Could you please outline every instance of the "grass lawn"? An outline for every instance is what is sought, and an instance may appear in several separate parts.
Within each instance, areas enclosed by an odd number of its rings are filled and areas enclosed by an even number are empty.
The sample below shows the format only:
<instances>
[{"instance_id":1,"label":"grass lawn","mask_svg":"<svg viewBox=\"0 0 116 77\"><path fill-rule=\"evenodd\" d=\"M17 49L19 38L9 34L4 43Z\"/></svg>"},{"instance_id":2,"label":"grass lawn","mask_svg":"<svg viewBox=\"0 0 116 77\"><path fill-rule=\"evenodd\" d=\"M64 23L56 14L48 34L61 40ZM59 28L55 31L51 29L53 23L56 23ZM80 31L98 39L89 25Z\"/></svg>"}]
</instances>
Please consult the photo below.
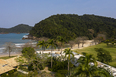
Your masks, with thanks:
<instances>
[{"instance_id":1,"label":"grass lawn","mask_svg":"<svg viewBox=\"0 0 116 77\"><path fill-rule=\"evenodd\" d=\"M0 59L7 59L12 58L17 56L12 56L8 57L10 56L6 56L4 57L0 57Z\"/></svg>"},{"instance_id":2,"label":"grass lawn","mask_svg":"<svg viewBox=\"0 0 116 77\"><path fill-rule=\"evenodd\" d=\"M93 46L86 47L82 49L78 49L74 50L76 52L80 54L83 52L85 52L91 54L97 59L97 52L93 49L96 48L103 48L108 51L109 51L113 59L113 61L108 64L114 67L116 67L116 48L112 47L106 47L108 46L104 43L100 43L102 44L98 44Z\"/></svg>"}]
</instances>

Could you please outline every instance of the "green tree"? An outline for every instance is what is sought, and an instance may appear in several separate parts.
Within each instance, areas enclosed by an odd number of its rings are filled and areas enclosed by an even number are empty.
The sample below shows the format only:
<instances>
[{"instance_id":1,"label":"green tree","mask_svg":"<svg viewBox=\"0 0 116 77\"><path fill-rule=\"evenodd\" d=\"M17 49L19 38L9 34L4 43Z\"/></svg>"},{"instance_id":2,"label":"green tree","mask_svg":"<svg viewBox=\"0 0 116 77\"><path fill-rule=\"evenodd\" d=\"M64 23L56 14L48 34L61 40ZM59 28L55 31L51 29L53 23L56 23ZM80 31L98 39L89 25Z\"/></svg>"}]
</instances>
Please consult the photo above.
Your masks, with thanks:
<instances>
[{"instance_id":1,"label":"green tree","mask_svg":"<svg viewBox=\"0 0 116 77\"><path fill-rule=\"evenodd\" d=\"M54 39L49 39L48 42L48 46L52 47L51 48L51 69L52 67L52 51L54 47L55 49L57 45Z\"/></svg>"},{"instance_id":2,"label":"green tree","mask_svg":"<svg viewBox=\"0 0 116 77\"><path fill-rule=\"evenodd\" d=\"M24 47L22 51L21 51L23 55L27 60L28 58L28 61L32 59L31 58L35 57L35 52L34 48L30 47L25 47L25 49Z\"/></svg>"},{"instance_id":3,"label":"green tree","mask_svg":"<svg viewBox=\"0 0 116 77\"><path fill-rule=\"evenodd\" d=\"M108 63L112 61L112 55L111 57L110 52L102 48L95 48L95 50L97 53L98 62L99 61L104 63Z\"/></svg>"},{"instance_id":4,"label":"green tree","mask_svg":"<svg viewBox=\"0 0 116 77\"><path fill-rule=\"evenodd\" d=\"M68 54L67 60L68 58L68 73L69 71L69 64L71 56L74 57L73 51L72 50L68 48L69 49L65 49L64 51L65 55L65 58Z\"/></svg>"},{"instance_id":5,"label":"green tree","mask_svg":"<svg viewBox=\"0 0 116 77\"><path fill-rule=\"evenodd\" d=\"M94 71L97 66L97 63L94 57L93 59L93 56L85 53L82 54L85 56L81 56L78 60L77 63L78 61L79 65L76 70L77 72L73 75L77 76L78 75L80 77L94 77L92 76ZM90 63L94 63L94 66L91 66Z\"/></svg>"},{"instance_id":6,"label":"green tree","mask_svg":"<svg viewBox=\"0 0 116 77\"><path fill-rule=\"evenodd\" d=\"M62 54L62 48L65 41L66 43L66 40L61 36L57 36L57 41L61 42L61 56Z\"/></svg>"},{"instance_id":7,"label":"green tree","mask_svg":"<svg viewBox=\"0 0 116 77\"><path fill-rule=\"evenodd\" d=\"M42 48L42 53L43 55L43 50L44 52L47 47L48 46L46 41L42 40L43 41L38 41L37 46L40 46L38 47Z\"/></svg>"}]
</instances>

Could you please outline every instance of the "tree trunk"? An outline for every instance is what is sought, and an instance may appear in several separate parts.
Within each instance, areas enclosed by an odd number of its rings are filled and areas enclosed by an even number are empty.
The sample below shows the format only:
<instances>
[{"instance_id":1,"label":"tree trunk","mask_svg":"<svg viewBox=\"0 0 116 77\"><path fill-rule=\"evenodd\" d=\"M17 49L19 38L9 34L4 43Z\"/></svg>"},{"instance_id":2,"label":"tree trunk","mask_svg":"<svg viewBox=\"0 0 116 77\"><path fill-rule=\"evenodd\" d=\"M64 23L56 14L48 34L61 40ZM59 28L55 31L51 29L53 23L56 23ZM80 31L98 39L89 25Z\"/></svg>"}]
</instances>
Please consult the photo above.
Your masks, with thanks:
<instances>
[{"instance_id":1,"label":"tree trunk","mask_svg":"<svg viewBox=\"0 0 116 77\"><path fill-rule=\"evenodd\" d=\"M68 61L68 76L69 74L69 59Z\"/></svg>"},{"instance_id":2,"label":"tree trunk","mask_svg":"<svg viewBox=\"0 0 116 77\"><path fill-rule=\"evenodd\" d=\"M78 44L78 49L79 47L79 42Z\"/></svg>"},{"instance_id":3,"label":"tree trunk","mask_svg":"<svg viewBox=\"0 0 116 77\"><path fill-rule=\"evenodd\" d=\"M84 44L85 43L82 43L82 48Z\"/></svg>"},{"instance_id":4,"label":"tree trunk","mask_svg":"<svg viewBox=\"0 0 116 77\"><path fill-rule=\"evenodd\" d=\"M9 56L10 58L10 54L11 50L10 52L10 46L9 49Z\"/></svg>"},{"instance_id":5,"label":"tree trunk","mask_svg":"<svg viewBox=\"0 0 116 77\"><path fill-rule=\"evenodd\" d=\"M62 43L61 45L61 57L62 55Z\"/></svg>"},{"instance_id":6,"label":"tree trunk","mask_svg":"<svg viewBox=\"0 0 116 77\"><path fill-rule=\"evenodd\" d=\"M52 45L51 47L51 69L52 67Z\"/></svg>"}]
</instances>

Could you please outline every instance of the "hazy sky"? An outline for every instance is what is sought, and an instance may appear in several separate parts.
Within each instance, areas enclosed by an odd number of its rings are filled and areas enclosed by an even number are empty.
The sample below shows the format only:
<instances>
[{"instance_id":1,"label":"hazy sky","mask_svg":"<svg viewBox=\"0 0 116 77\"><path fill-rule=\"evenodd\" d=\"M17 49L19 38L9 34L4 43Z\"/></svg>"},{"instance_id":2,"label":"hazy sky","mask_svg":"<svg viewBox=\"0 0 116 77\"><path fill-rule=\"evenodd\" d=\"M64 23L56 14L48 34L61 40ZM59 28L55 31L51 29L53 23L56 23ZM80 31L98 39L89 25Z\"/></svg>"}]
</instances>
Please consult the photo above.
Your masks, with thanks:
<instances>
[{"instance_id":1,"label":"hazy sky","mask_svg":"<svg viewBox=\"0 0 116 77\"><path fill-rule=\"evenodd\" d=\"M55 14L55 15L58 14L76 14L80 15L87 14L92 14L96 15L109 17L114 18L116 19L116 0L0 0L0 27L5 28L9 28L15 26L19 24L27 24L31 26L34 26L35 24L48 17Z\"/></svg>"}]
</instances>

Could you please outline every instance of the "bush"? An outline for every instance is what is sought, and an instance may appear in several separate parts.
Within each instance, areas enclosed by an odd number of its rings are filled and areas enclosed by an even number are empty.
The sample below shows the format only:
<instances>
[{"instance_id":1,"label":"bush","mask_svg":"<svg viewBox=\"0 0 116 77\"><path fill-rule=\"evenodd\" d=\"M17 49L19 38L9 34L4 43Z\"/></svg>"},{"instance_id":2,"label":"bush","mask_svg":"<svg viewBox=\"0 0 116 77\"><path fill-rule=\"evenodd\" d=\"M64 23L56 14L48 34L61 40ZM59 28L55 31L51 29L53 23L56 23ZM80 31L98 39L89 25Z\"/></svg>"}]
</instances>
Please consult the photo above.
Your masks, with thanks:
<instances>
[{"instance_id":1,"label":"bush","mask_svg":"<svg viewBox=\"0 0 116 77\"><path fill-rule=\"evenodd\" d=\"M7 73L10 74L14 73L14 70L12 70Z\"/></svg>"},{"instance_id":2,"label":"bush","mask_svg":"<svg viewBox=\"0 0 116 77\"><path fill-rule=\"evenodd\" d=\"M63 74L57 73L56 72L55 77L65 77Z\"/></svg>"},{"instance_id":3,"label":"bush","mask_svg":"<svg viewBox=\"0 0 116 77\"><path fill-rule=\"evenodd\" d=\"M68 72L68 70L58 70L57 72L61 74L66 75Z\"/></svg>"},{"instance_id":4,"label":"bush","mask_svg":"<svg viewBox=\"0 0 116 77\"><path fill-rule=\"evenodd\" d=\"M39 64L38 68L41 70L43 70L45 68L44 64Z\"/></svg>"},{"instance_id":5,"label":"bush","mask_svg":"<svg viewBox=\"0 0 116 77\"><path fill-rule=\"evenodd\" d=\"M4 73L0 76L2 77L6 77L7 75L8 74Z\"/></svg>"},{"instance_id":6,"label":"bush","mask_svg":"<svg viewBox=\"0 0 116 77\"><path fill-rule=\"evenodd\" d=\"M97 53L98 62L99 61L104 63L108 63L112 61L112 55L111 57L110 52L102 48L95 48L95 50Z\"/></svg>"}]
</instances>

